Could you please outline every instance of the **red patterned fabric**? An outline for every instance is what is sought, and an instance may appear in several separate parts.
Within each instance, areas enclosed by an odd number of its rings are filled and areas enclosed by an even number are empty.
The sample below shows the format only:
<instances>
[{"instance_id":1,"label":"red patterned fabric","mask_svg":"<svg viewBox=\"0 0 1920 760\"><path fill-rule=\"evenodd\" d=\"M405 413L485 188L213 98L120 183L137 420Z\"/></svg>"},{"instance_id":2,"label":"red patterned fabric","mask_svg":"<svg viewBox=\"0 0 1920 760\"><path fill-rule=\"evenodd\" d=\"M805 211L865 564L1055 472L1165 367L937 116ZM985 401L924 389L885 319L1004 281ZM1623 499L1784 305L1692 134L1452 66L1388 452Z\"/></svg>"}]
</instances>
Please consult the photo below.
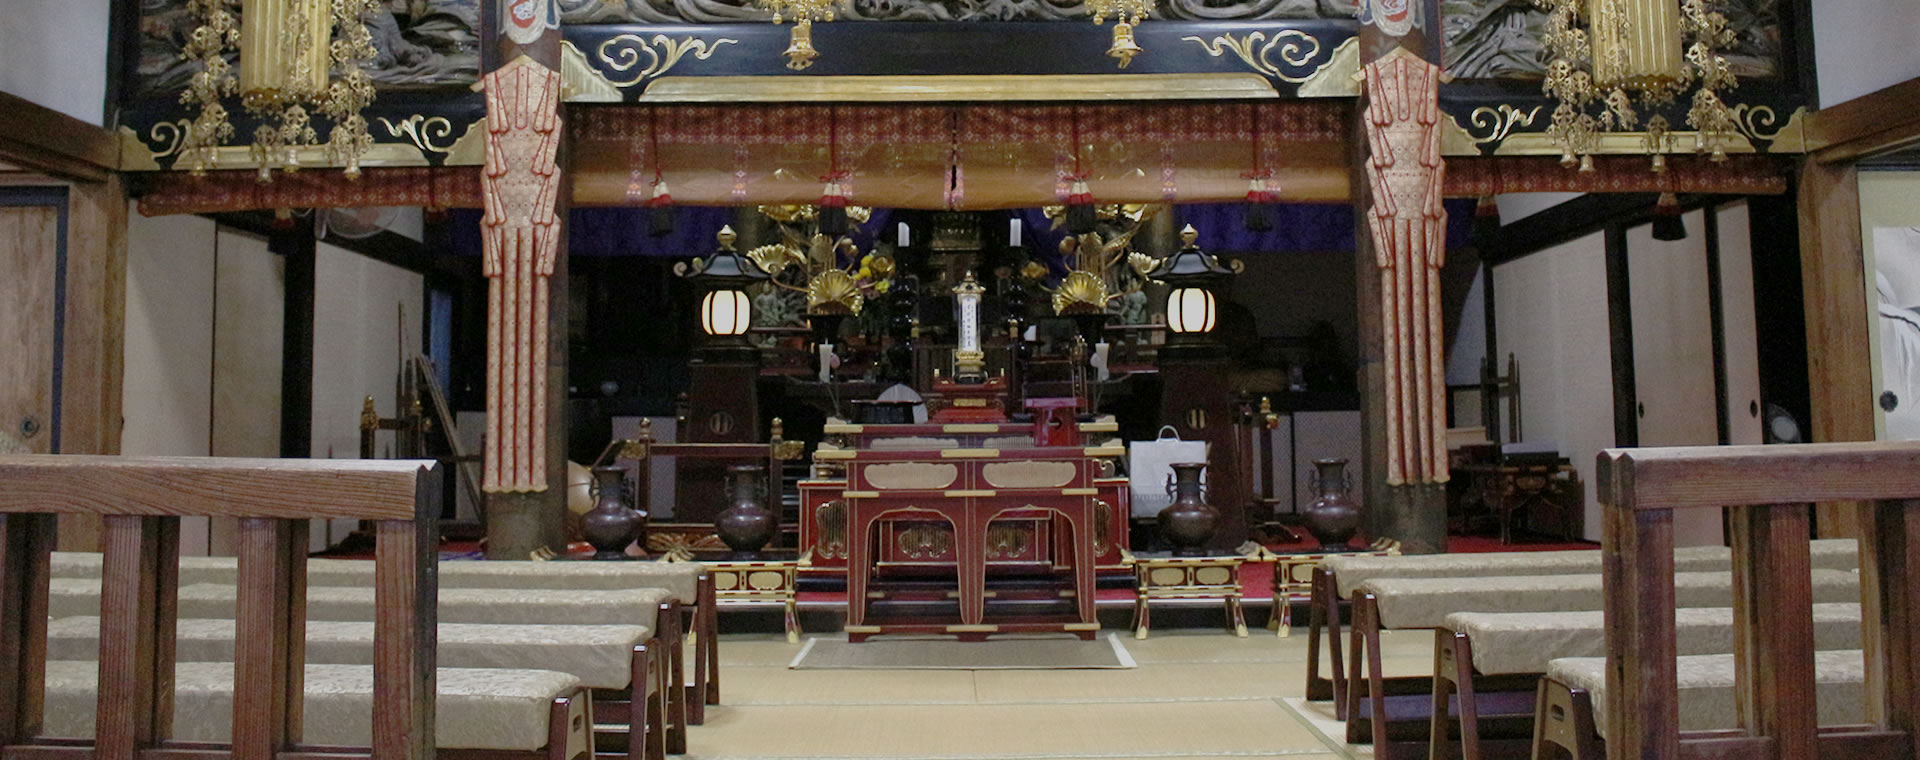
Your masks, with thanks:
<instances>
[{"instance_id":1,"label":"red patterned fabric","mask_svg":"<svg viewBox=\"0 0 1920 760\"><path fill-rule=\"evenodd\" d=\"M1582 172L1564 167L1553 156L1448 158L1445 191L1448 197L1473 197L1518 192L1566 192L1637 193L1670 192L1734 194L1778 194L1786 192L1785 172L1789 159L1783 157L1747 154L1730 156L1725 162L1713 162L1703 156L1671 156L1666 173L1652 173L1647 156L1595 156L1593 172Z\"/></svg>"},{"instance_id":2,"label":"red patterned fabric","mask_svg":"<svg viewBox=\"0 0 1920 760\"><path fill-rule=\"evenodd\" d=\"M146 188L137 205L141 214L150 216L290 208L391 206L452 207L480 207L480 167L419 168L365 168L359 180L347 180L340 170L316 169L276 173L272 183L260 184L253 170L209 172L199 178L184 172L160 172L145 174Z\"/></svg>"}]
</instances>

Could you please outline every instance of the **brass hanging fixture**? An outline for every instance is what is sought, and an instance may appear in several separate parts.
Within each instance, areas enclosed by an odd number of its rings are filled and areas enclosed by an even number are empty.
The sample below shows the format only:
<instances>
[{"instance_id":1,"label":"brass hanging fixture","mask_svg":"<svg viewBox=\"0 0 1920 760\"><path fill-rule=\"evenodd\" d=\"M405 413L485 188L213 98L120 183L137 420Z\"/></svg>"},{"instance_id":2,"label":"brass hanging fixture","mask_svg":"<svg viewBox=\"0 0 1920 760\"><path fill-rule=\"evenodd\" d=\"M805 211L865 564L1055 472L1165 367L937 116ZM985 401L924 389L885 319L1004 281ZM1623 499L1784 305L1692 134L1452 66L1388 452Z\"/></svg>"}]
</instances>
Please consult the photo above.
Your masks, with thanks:
<instances>
[{"instance_id":1,"label":"brass hanging fixture","mask_svg":"<svg viewBox=\"0 0 1920 760\"><path fill-rule=\"evenodd\" d=\"M1153 7L1152 0L1090 0L1087 4L1091 12L1093 21L1097 25L1102 25L1109 16L1116 22L1113 32L1113 38L1107 55L1118 60L1118 68L1127 68L1134 56L1145 51L1137 44L1134 33L1135 27L1147 19Z\"/></svg>"},{"instance_id":2,"label":"brass hanging fixture","mask_svg":"<svg viewBox=\"0 0 1920 760\"><path fill-rule=\"evenodd\" d=\"M259 121L247 150L262 182L270 181L273 169L298 170L301 149L318 141L310 116L317 111L333 122L327 146L327 157L351 179L360 176L360 161L373 144L362 112L376 95L366 68L377 54L364 18L378 9L380 0L247 0L240 20L227 10L228 0L189 0L188 8L200 21L185 47L185 55L200 65L180 102L200 108L184 139L181 158L195 175L217 167L219 147L234 133L223 99L238 93L243 107ZM232 48L238 48L238 76L225 56ZM329 76L334 69L343 73L337 80Z\"/></svg>"},{"instance_id":3,"label":"brass hanging fixture","mask_svg":"<svg viewBox=\"0 0 1920 760\"><path fill-rule=\"evenodd\" d=\"M1717 6L1721 0L1533 0L1549 13L1544 42L1551 56L1542 90L1558 102L1547 133L1562 148L1561 164L1591 172L1602 133L1642 129L1642 111L1652 113L1644 122L1642 144L1656 173L1666 169L1665 153L1673 149L1672 124L1657 110L1671 104L1690 88L1694 89L1685 123L1695 130L1694 150L1722 162L1736 129L1733 114L1719 94L1738 86L1727 60L1715 51L1733 45L1736 35Z\"/></svg>"},{"instance_id":4,"label":"brass hanging fixture","mask_svg":"<svg viewBox=\"0 0 1920 760\"><path fill-rule=\"evenodd\" d=\"M181 149L182 157L195 177L201 175L214 164L216 148L233 134L233 128L221 99L235 91L236 81L233 72L224 55L227 48L239 42L241 34L234 17L226 8L225 0L188 0L188 11L200 21L184 46L184 56L200 64L180 100L183 105L198 106L198 112L188 126Z\"/></svg>"},{"instance_id":5,"label":"brass hanging fixture","mask_svg":"<svg viewBox=\"0 0 1920 760\"><path fill-rule=\"evenodd\" d=\"M808 68L819 55L811 40L812 23L816 21L831 21L835 19L838 0L761 0L761 5L771 12L771 22L777 25L789 19L795 22L788 47L782 54L788 60L787 67L796 71Z\"/></svg>"}]
</instances>

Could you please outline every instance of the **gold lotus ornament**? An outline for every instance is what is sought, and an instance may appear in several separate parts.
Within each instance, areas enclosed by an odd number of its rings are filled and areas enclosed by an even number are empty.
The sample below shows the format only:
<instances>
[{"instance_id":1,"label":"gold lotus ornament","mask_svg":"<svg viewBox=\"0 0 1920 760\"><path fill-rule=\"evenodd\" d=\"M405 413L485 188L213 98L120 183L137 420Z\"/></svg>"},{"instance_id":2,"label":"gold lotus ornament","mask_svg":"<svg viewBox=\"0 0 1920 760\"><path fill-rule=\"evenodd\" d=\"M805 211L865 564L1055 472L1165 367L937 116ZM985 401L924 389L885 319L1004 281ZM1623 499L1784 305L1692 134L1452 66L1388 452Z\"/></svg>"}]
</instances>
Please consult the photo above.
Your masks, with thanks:
<instances>
[{"instance_id":1,"label":"gold lotus ornament","mask_svg":"<svg viewBox=\"0 0 1920 760\"><path fill-rule=\"evenodd\" d=\"M857 315L861 310L864 300L852 275L840 269L826 269L809 280L807 291L809 312L813 314L832 315Z\"/></svg>"},{"instance_id":2,"label":"gold lotus ornament","mask_svg":"<svg viewBox=\"0 0 1920 760\"><path fill-rule=\"evenodd\" d=\"M1076 270L1068 274L1052 292L1052 303L1056 313L1063 316L1075 314L1097 314L1105 311L1108 300L1108 288L1105 281L1093 273Z\"/></svg>"},{"instance_id":3,"label":"gold lotus ornament","mask_svg":"<svg viewBox=\"0 0 1920 760\"><path fill-rule=\"evenodd\" d=\"M793 265L804 265L805 257L803 253L790 245L782 244L769 244L752 249L745 255L769 274L778 274Z\"/></svg>"}]
</instances>

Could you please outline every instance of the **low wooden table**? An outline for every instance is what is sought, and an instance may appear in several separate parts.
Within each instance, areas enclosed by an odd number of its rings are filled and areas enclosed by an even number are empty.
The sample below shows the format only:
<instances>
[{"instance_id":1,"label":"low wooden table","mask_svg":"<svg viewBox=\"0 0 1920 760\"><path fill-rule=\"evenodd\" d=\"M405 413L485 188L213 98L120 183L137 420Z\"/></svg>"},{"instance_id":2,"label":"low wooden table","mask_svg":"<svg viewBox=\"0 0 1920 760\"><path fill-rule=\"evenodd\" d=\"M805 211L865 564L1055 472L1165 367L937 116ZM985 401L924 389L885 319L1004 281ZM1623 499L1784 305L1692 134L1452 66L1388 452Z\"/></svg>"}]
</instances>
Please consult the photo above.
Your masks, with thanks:
<instances>
[{"instance_id":1,"label":"low wooden table","mask_svg":"<svg viewBox=\"0 0 1920 760\"><path fill-rule=\"evenodd\" d=\"M1260 559L1274 563L1271 587L1272 611L1269 617L1268 628L1277 628L1278 637L1288 637L1294 622L1290 598L1294 593L1311 594L1313 572L1324 559L1331 556L1397 556L1401 554L1399 541L1391 539L1378 539L1366 550L1331 552L1277 553L1264 548L1259 549Z\"/></svg>"},{"instance_id":2,"label":"low wooden table","mask_svg":"<svg viewBox=\"0 0 1920 760\"><path fill-rule=\"evenodd\" d=\"M1150 629L1151 599L1219 599L1224 603L1232 631L1240 638L1248 635L1241 604L1243 594L1239 570L1248 561L1265 561L1258 555L1233 554L1193 556L1155 552L1126 555L1126 561L1134 570L1137 583L1137 592L1133 623L1134 637L1139 640L1147 639Z\"/></svg>"},{"instance_id":3,"label":"low wooden table","mask_svg":"<svg viewBox=\"0 0 1920 760\"><path fill-rule=\"evenodd\" d=\"M784 606L784 629L789 643L798 643L801 629L797 620L797 577L799 570L807 565L809 557L803 555L797 558L737 559L700 559L700 563L708 569L714 580L716 607L721 607L777 602Z\"/></svg>"}]
</instances>

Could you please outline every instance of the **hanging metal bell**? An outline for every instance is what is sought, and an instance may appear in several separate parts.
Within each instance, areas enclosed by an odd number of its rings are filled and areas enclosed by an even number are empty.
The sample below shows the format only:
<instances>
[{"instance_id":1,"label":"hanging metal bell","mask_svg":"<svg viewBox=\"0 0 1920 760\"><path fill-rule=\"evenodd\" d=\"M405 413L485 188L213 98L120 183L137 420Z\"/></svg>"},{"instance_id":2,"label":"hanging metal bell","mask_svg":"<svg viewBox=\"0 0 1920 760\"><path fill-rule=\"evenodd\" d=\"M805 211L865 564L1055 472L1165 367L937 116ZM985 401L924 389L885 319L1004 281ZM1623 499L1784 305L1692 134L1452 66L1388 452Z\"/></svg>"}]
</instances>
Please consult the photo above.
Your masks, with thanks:
<instances>
[{"instance_id":1,"label":"hanging metal bell","mask_svg":"<svg viewBox=\"0 0 1920 760\"><path fill-rule=\"evenodd\" d=\"M1117 21L1113 31L1113 41L1107 53L1110 57L1118 58L1118 67L1123 69L1127 67L1135 55L1144 51L1135 41L1132 24L1122 21Z\"/></svg>"},{"instance_id":2,"label":"hanging metal bell","mask_svg":"<svg viewBox=\"0 0 1920 760\"><path fill-rule=\"evenodd\" d=\"M787 68L797 71L808 68L819 55L811 43L811 19L802 18L795 25L790 34L790 44L783 54L788 60Z\"/></svg>"}]
</instances>

